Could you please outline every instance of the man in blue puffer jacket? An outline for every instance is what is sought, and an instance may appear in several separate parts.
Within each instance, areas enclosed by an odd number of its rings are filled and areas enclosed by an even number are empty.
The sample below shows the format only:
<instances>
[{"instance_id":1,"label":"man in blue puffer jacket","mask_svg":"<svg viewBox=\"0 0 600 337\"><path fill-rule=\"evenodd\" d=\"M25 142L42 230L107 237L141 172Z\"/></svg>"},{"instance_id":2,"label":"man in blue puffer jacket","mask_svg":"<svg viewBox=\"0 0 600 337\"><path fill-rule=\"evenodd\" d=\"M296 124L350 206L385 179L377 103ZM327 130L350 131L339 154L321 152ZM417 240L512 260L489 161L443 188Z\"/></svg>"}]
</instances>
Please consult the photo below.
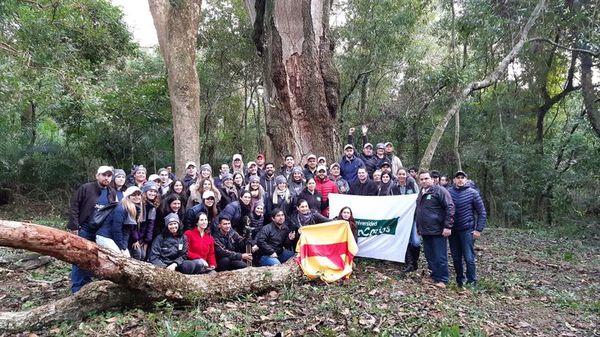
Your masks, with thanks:
<instances>
[{"instance_id":1,"label":"man in blue puffer jacket","mask_svg":"<svg viewBox=\"0 0 600 337\"><path fill-rule=\"evenodd\" d=\"M479 238L486 224L486 211L481 197L478 191L470 186L467 182L467 174L463 171L458 171L454 176L454 185L449 190L455 205L454 226L449 241L454 268L456 272L456 279L458 287L462 287L465 279L463 268L463 258L466 265L466 280L469 285L475 286L477 281L476 270L474 247L474 241ZM475 223L475 212L478 215Z\"/></svg>"},{"instance_id":2,"label":"man in blue puffer jacket","mask_svg":"<svg viewBox=\"0 0 600 337\"><path fill-rule=\"evenodd\" d=\"M448 272L447 253L447 239L453 231L454 205L452 198L446 189L434 183L429 172L419 172L419 178L421 186L421 190L416 202L415 218L418 234L422 236L425 256L431 269L431 278L437 288L445 288L449 278Z\"/></svg>"}]
</instances>

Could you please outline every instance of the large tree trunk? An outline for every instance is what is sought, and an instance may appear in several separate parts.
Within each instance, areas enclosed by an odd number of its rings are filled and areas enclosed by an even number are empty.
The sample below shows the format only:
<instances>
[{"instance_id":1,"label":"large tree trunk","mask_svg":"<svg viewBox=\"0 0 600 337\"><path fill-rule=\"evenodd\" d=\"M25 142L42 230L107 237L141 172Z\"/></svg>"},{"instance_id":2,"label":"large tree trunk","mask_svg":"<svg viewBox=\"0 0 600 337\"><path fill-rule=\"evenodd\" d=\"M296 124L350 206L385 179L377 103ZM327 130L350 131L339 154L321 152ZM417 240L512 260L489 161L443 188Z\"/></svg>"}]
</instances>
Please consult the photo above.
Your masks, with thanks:
<instances>
[{"instance_id":1,"label":"large tree trunk","mask_svg":"<svg viewBox=\"0 0 600 337\"><path fill-rule=\"evenodd\" d=\"M161 268L123 256L73 234L60 230L35 224L0 220L0 246L4 246L29 250L54 257L88 270L96 277L122 285L143 300L149 301L160 299L186 303L194 303L200 299L217 300L262 291L302 280L301 270L293 258L282 266L251 268L233 271L199 275L187 275ZM13 316L36 324L41 320L32 318L38 311L31 313L14 313ZM106 302L107 307L139 303L138 297L122 301ZM61 304L56 302L49 310L68 307L79 301L67 300ZM103 296L96 286L88 292L94 296ZM0 324L7 325L3 318L10 314L0 314ZM128 291L115 288L122 293ZM81 308L89 304L83 303Z\"/></svg>"},{"instance_id":2,"label":"large tree trunk","mask_svg":"<svg viewBox=\"0 0 600 337\"><path fill-rule=\"evenodd\" d=\"M545 7L545 0L539 0L539 1L521 32L518 41L493 71L482 80L468 83L460 92L457 96L454 102L442 120L438 124L432 135L429 143L421 160L420 169L429 169L434 155L440 140L449 122L473 91L480 90L489 86L496 82L505 71L507 67L520 51L527 40L528 33L539 16Z\"/></svg>"},{"instance_id":3,"label":"large tree trunk","mask_svg":"<svg viewBox=\"0 0 600 337\"><path fill-rule=\"evenodd\" d=\"M168 83L173 119L174 151L177 176L185 175L185 162L189 160L197 161L199 157L200 95L199 81L196 69L196 42L201 13L201 0L180 0L176 1L164 0L148 0L156 29L161 53L165 61L168 74Z\"/></svg>"},{"instance_id":4,"label":"large tree trunk","mask_svg":"<svg viewBox=\"0 0 600 337\"><path fill-rule=\"evenodd\" d=\"M581 70L581 80L583 91L584 105L588 119L597 137L600 137L600 113L598 107L598 99L596 96L592 79L592 68L593 64L591 55L585 53L580 54Z\"/></svg>"},{"instance_id":5,"label":"large tree trunk","mask_svg":"<svg viewBox=\"0 0 600 337\"><path fill-rule=\"evenodd\" d=\"M338 74L332 63L333 44L330 40L329 20L330 0L246 0L246 5L252 17L255 31L254 40L264 61L265 99L267 133L272 143L274 158L283 158L287 154L292 154L299 162L312 153L335 159L339 149L339 142L334 123L338 107L339 91Z\"/></svg>"}]
</instances>

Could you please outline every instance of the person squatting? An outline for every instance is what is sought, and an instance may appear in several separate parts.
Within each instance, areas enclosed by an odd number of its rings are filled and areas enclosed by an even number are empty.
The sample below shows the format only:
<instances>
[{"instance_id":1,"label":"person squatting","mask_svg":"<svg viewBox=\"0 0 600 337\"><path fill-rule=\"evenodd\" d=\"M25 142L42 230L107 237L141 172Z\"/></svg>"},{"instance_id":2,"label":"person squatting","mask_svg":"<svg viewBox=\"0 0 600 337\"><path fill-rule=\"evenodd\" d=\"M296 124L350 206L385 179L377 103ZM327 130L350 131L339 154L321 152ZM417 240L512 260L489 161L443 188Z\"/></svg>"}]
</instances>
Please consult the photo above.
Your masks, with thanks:
<instances>
[{"instance_id":1,"label":"person squatting","mask_svg":"<svg viewBox=\"0 0 600 337\"><path fill-rule=\"evenodd\" d=\"M486 213L480 193L464 171L455 172L453 183L436 171L418 171L416 167L404 168L391 143L369 144L366 126L362 126L362 151L358 153L354 144L354 128L350 128L341 159L328 163L328 158L308 155L303 166L299 166L292 155L285 155L281 166L277 166L259 153L254 160L244 163L241 153L233 155L231 162L221 164L215 173L209 164L197 165L195 161L185 163L185 176L176 178L171 165L150 175L142 164L134 166L130 173L108 166L100 166L96 173L96 180L82 185L74 192L70 202L68 228L72 233L126 256L186 274L199 274L246 268L250 266L271 266L283 263L293 257L302 227L329 221L329 196L333 193L372 196L418 194L414 220L406 255L404 273L417 270L422 242L433 285L443 289L448 282L447 241L450 246L458 286L476 285L477 279L475 263L474 244L486 225ZM91 273L73 264L71 275L73 294L91 280ZM343 207L335 218L349 221L354 237L358 239L358 230L350 207ZM463 259L466 266L466 278L463 269Z\"/></svg>"}]
</instances>

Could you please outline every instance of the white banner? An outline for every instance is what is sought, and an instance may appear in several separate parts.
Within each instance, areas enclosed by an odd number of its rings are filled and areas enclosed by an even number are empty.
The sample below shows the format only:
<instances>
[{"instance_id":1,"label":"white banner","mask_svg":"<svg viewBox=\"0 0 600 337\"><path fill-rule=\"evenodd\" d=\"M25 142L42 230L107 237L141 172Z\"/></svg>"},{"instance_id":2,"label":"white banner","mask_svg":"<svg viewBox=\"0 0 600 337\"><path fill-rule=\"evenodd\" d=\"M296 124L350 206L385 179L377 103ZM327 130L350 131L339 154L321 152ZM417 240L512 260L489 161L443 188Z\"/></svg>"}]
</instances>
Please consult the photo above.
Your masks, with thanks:
<instances>
[{"instance_id":1,"label":"white banner","mask_svg":"<svg viewBox=\"0 0 600 337\"><path fill-rule=\"evenodd\" d=\"M338 215L341 209L346 206L350 207L358 226L358 244L359 250L357 256L400 262L404 262L406 250L411 232L416 202L417 194L394 196L360 196L340 194L329 194L330 217L333 218Z\"/></svg>"}]
</instances>

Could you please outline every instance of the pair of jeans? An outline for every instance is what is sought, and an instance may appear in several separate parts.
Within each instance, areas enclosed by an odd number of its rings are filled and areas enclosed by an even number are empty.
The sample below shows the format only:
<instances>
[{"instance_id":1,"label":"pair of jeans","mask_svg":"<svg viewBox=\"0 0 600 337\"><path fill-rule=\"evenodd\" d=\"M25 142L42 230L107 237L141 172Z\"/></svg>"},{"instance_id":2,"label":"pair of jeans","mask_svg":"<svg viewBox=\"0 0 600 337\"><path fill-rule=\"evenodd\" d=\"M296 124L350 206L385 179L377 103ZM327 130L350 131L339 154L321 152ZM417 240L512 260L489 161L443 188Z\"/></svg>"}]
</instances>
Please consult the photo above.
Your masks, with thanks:
<instances>
[{"instance_id":1,"label":"pair of jeans","mask_svg":"<svg viewBox=\"0 0 600 337\"><path fill-rule=\"evenodd\" d=\"M476 270L476 265L474 249L474 243L472 230L457 231L453 231L449 239L449 244L453 261L454 268L456 273L456 281L459 286L463 285L465 278L463 266L463 258L466 265L466 279L467 283L474 283L477 281Z\"/></svg>"},{"instance_id":2,"label":"pair of jeans","mask_svg":"<svg viewBox=\"0 0 600 337\"><path fill-rule=\"evenodd\" d=\"M416 221L413 221L413 223L409 239L409 245L414 246L412 247L419 248L421 245L421 237L418 233L417 230Z\"/></svg>"},{"instance_id":3,"label":"pair of jeans","mask_svg":"<svg viewBox=\"0 0 600 337\"><path fill-rule=\"evenodd\" d=\"M425 256L429 266L431 269L431 277L434 282L440 282L447 283L449 279L447 252L447 239L440 235L423 235L423 244Z\"/></svg>"},{"instance_id":4,"label":"pair of jeans","mask_svg":"<svg viewBox=\"0 0 600 337\"><path fill-rule=\"evenodd\" d=\"M281 253L279 253L277 258L272 257L268 255L264 255L260 256L259 261L259 265L262 266L271 266L278 265L287 261L295 255L295 253L289 250L284 249Z\"/></svg>"},{"instance_id":5,"label":"pair of jeans","mask_svg":"<svg viewBox=\"0 0 600 337\"><path fill-rule=\"evenodd\" d=\"M77 266L77 265L73 264L72 266L71 277L72 285L71 289L72 293L76 293L86 284L92 282L92 274L88 271ZM89 232L82 228L81 228L78 233L79 236L90 241L94 242L96 237L94 233Z\"/></svg>"}]
</instances>

